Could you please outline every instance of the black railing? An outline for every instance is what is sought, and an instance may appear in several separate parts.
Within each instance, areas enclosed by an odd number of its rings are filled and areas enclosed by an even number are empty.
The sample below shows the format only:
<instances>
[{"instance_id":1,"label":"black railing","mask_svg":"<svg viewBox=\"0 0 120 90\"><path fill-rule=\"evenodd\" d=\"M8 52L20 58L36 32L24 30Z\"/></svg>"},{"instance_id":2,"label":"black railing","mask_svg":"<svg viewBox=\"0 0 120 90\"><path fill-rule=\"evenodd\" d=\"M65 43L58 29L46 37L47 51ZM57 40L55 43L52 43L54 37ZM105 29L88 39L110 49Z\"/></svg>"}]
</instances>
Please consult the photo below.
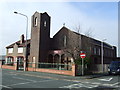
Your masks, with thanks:
<instances>
[{"instance_id":1,"label":"black railing","mask_svg":"<svg viewBox=\"0 0 120 90\"><path fill-rule=\"evenodd\" d=\"M2 61L2 65L6 65L13 66L14 64L14 62L10 62Z\"/></svg>"},{"instance_id":2,"label":"black railing","mask_svg":"<svg viewBox=\"0 0 120 90\"><path fill-rule=\"evenodd\" d=\"M28 63L28 67L37 68L42 68L49 69L62 70L72 70L72 65L71 64L67 64L55 63L36 63L28 62L27 65Z\"/></svg>"}]
</instances>

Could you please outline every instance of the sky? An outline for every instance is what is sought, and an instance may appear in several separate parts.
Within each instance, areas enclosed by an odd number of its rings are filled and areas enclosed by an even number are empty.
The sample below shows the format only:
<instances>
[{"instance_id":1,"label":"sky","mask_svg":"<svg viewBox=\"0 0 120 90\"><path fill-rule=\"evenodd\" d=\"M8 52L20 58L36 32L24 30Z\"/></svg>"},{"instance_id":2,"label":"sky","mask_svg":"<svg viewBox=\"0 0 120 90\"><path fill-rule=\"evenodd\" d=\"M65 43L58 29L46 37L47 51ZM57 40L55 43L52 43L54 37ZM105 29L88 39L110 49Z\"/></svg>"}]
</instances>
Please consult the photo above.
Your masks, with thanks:
<instances>
[{"instance_id":1,"label":"sky","mask_svg":"<svg viewBox=\"0 0 120 90\"><path fill-rule=\"evenodd\" d=\"M0 46L0 53L2 54L6 54L6 50L5 47L19 40L21 35L24 34L25 34L26 28L26 18L23 16L16 14L14 14L14 11L16 11L24 14L28 16L28 38L32 37L31 36L31 17L36 11L42 13L47 12L51 17L51 29L50 34L51 38L62 28L64 23L66 27L73 31L74 31L78 32L74 29L79 26L80 26L81 30L80 31L81 34L85 34L88 30L92 32L91 35L94 38L101 41L101 40L106 39L108 39L104 42L110 43L109 44L114 46L118 46L118 3L116 2L1 2L0 5L0 43L2 43Z\"/></svg>"}]
</instances>

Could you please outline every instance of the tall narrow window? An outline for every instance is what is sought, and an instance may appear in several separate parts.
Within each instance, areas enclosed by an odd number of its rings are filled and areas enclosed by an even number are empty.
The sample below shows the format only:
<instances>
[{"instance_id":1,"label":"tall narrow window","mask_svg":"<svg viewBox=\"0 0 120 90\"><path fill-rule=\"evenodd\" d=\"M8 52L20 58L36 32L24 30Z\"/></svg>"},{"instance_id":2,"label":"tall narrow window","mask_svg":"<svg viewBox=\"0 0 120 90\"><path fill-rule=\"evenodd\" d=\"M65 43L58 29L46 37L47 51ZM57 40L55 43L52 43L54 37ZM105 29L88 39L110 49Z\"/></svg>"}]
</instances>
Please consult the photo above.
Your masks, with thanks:
<instances>
[{"instance_id":1,"label":"tall narrow window","mask_svg":"<svg viewBox=\"0 0 120 90\"><path fill-rule=\"evenodd\" d=\"M44 22L44 27L46 27L46 23L47 24L45 20Z\"/></svg>"},{"instance_id":2,"label":"tall narrow window","mask_svg":"<svg viewBox=\"0 0 120 90\"><path fill-rule=\"evenodd\" d=\"M64 38L64 47L66 47L67 39L65 35Z\"/></svg>"},{"instance_id":3,"label":"tall narrow window","mask_svg":"<svg viewBox=\"0 0 120 90\"><path fill-rule=\"evenodd\" d=\"M35 21L33 22L35 22L35 26L37 26L37 17L35 17Z\"/></svg>"}]
</instances>

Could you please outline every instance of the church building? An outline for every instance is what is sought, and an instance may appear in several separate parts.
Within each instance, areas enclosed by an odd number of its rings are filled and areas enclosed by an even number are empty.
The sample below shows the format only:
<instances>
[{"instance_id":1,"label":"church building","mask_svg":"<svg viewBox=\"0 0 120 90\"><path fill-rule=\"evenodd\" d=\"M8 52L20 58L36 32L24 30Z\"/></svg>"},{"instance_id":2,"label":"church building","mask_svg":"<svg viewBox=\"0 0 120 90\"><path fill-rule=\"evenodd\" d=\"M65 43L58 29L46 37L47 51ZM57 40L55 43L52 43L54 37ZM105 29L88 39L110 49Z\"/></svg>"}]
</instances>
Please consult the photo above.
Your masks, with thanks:
<instances>
[{"instance_id":1,"label":"church building","mask_svg":"<svg viewBox=\"0 0 120 90\"><path fill-rule=\"evenodd\" d=\"M81 51L84 52L85 52L87 58L88 56L91 60L92 65L97 65L101 65L101 46L103 43L103 49L104 55L103 53L104 64L108 64L116 58L116 47L109 44L108 43L97 40L88 36L83 35L73 31L64 26L52 37L54 38L50 38L50 29L51 17L45 12L43 13L35 12L32 17L31 22L31 38L32 39L28 40L27 47L27 67L42 68L49 68L53 69L57 68L59 70L71 70L72 67L71 66L72 64L76 64L76 59L77 61L80 56ZM17 56L18 53L13 51L17 50L15 48L19 46L18 50L22 53L21 55L23 56L20 56L20 53L19 53L19 57L21 57L24 62L24 48L21 48L26 46L24 44L25 42L23 38L25 37L22 37L23 41L19 41L6 47L7 51L6 59L7 63L10 57L13 61L11 62L14 62L18 60L14 59L13 58ZM99 69L100 71L100 66L98 66ZM30 64L33 63L35 64ZM18 44L19 42L19 45Z\"/></svg>"}]
</instances>

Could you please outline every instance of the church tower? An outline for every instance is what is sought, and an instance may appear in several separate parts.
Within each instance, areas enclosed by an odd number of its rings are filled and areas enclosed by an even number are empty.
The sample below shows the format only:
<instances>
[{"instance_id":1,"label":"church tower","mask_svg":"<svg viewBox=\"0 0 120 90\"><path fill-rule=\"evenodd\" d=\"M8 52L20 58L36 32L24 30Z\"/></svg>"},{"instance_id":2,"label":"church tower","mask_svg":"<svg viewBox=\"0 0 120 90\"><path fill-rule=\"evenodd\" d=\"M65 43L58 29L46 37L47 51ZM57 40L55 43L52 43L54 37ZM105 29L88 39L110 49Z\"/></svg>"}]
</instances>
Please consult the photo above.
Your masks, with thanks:
<instances>
[{"instance_id":1,"label":"church tower","mask_svg":"<svg viewBox=\"0 0 120 90\"><path fill-rule=\"evenodd\" d=\"M45 12L46 13L41 13L35 12L33 16L32 15L31 26L31 39L30 54L30 62L34 62L36 63L41 62L45 62L47 59L47 54L49 49L50 35L50 16Z\"/></svg>"}]
</instances>

